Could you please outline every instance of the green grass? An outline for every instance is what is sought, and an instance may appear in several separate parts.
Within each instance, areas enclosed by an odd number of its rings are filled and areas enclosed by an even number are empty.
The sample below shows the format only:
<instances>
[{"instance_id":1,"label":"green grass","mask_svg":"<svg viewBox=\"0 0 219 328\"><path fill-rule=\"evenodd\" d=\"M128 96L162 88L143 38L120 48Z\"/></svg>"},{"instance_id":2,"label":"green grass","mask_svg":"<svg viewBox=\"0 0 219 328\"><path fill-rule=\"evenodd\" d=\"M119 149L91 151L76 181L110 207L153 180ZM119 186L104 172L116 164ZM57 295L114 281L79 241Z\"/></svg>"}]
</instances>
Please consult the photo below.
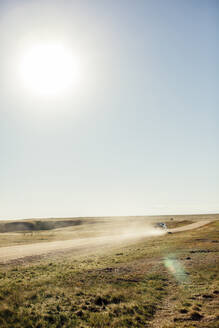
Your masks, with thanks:
<instances>
[{"instance_id":1,"label":"green grass","mask_svg":"<svg viewBox=\"0 0 219 328\"><path fill-rule=\"evenodd\" d=\"M217 221L205 227L192 231L142 240L134 244L117 248L113 250L100 251L89 255L68 255L58 259L51 258L42 260L34 264L27 263L22 266L1 266L0 275L0 327L9 328L82 327L112 327L116 328L129 327L156 327L156 320L160 320L164 327L174 328L179 327L205 327L214 328L218 327L219 319L216 314L219 288L219 266L218 259L219 245L218 241L219 231L219 222ZM172 266L164 265L169 262Z\"/></svg>"}]
</instances>

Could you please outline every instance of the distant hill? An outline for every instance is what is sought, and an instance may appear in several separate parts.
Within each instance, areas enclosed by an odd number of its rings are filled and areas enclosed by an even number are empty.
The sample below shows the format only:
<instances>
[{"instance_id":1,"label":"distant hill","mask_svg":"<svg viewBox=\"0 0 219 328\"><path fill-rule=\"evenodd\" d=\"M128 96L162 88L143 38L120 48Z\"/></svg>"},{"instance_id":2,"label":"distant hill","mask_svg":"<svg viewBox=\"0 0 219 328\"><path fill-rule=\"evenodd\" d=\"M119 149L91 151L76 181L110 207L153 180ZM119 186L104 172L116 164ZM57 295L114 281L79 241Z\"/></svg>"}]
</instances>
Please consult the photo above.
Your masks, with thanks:
<instances>
[{"instance_id":1,"label":"distant hill","mask_svg":"<svg viewBox=\"0 0 219 328\"><path fill-rule=\"evenodd\" d=\"M0 222L0 233L10 232L27 231L32 231L49 230L66 227L71 226L80 225L85 222L85 220L79 219L73 219L69 220L70 219L66 220L30 220L32 221L26 220L20 221L4 222Z\"/></svg>"}]
</instances>

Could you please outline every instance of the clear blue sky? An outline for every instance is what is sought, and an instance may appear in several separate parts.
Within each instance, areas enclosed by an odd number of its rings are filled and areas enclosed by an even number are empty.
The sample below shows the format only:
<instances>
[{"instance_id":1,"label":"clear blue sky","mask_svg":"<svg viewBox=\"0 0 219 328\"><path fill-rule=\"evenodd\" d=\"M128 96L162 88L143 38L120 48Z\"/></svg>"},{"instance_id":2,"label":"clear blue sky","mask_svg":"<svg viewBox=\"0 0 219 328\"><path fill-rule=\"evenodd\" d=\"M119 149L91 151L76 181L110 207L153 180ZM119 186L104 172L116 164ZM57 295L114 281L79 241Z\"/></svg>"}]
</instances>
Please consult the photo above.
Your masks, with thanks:
<instances>
[{"instance_id":1,"label":"clear blue sky","mask_svg":"<svg viewBox=\"0 0 219 328\"><path fill-rule=\"evenodd\" d=\"M219 212L219 19L219 1L186 0L146 1L111 0L55 1L1 1L0 6L0 218L30 217L117 215L145 215L150 214ZM17 51L22 47L24 38L33 39L59 40L69 43L83 59L84 69L80 91L73 90L68 98L52 99L36 98L18 92L19 86L13 77Z\"/></svg>"}]
</instances>

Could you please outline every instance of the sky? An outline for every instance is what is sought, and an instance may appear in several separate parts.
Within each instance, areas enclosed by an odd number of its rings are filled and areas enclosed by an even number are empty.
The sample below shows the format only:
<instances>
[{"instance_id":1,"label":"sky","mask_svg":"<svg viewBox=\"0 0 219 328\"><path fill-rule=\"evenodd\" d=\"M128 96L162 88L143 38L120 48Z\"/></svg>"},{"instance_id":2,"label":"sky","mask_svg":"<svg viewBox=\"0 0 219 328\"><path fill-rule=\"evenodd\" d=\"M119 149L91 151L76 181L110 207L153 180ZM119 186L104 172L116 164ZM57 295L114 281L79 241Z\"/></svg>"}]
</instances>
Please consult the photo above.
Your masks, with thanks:
<instances>
[{"instance_id":1,"label":"sky","mask_svg":"<svg viewBox=\"0 0 219 328\"><path fill-rule=\"evenodd\" d=\"M219 1L189 0L155 0L114 0L53 1L1 0L0 5L0 218L61 217L83 216L144 215L198 213L219 213L219 60ZM70 49L76 62L80 61L79 76L64 94L47 95L34 93L18 77L19 57L27 52L28 45L58 43ZM43 84L39 81L37 87Z\"/></svg>"}]
</instances>

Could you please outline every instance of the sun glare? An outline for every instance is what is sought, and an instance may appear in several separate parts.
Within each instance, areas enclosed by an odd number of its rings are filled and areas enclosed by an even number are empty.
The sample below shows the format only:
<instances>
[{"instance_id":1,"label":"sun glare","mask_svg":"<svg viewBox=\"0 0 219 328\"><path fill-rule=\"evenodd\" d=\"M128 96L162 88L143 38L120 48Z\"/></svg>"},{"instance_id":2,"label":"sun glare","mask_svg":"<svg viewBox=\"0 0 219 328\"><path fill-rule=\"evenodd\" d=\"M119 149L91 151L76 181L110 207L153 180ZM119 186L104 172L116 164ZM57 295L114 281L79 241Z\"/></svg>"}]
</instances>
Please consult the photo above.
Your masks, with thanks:
<instances>
[{"instance_id":1,"label":"sun glare","mask_svg":"<svg viewBox=\"0 0 219 328\"><path fill-rule=\"evenodd\" d=\"M79 83L80 75L79 61L75 58L74 58L70 50L65 48L63 45L51 44L36 44L26 50L21 57L19 68L19 76L23 87L36 95L47 96L57 96L70 91Z\"/></svg>"}]
</instances>

